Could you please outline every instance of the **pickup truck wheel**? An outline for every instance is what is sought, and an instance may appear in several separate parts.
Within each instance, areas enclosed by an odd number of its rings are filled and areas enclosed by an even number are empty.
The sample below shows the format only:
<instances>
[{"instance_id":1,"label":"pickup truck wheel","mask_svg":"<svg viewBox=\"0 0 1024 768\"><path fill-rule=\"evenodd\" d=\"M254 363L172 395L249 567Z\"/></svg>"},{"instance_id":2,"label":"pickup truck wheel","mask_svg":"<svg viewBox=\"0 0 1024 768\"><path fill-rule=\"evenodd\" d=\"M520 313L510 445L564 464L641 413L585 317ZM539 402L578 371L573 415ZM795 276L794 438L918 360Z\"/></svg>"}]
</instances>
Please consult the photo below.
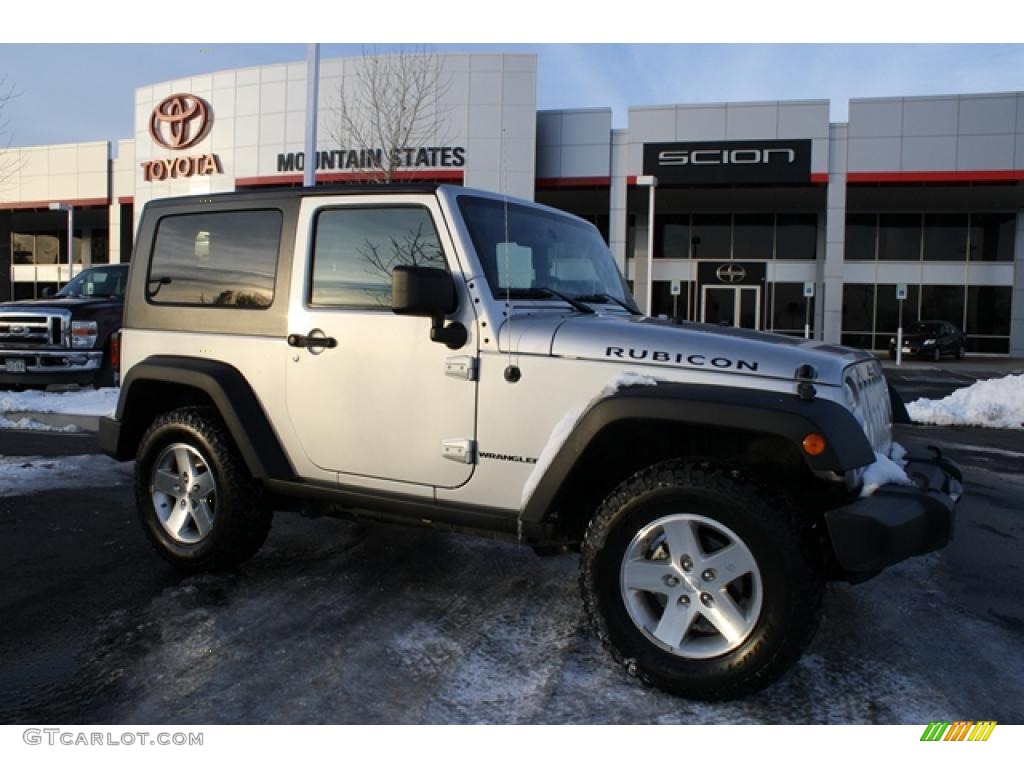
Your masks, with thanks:
<instances>
[{"instance_id":1,"label":"pickup truck wheel","mask_svg":"<svg viewBox=\"0 0 1024 768\"><path fill-rule=\"evenodd\" d=\"M823 569L810 525L784 499L772 500L767 491L730 470L706 463L672 460L644 469L621 484L605 499L588 528L582 550L580 585L586 612L597 635L629 672L670 693L702 700L721 700L749 694L768 685L797 661L813 637L820 619L823 586Z\"/></svg>"},{"instance_id":2,"label":"pickup truck wheel","mask_svg":"<svg viewBox=\"0 0 1024 768\"><path fill-rule=\"evenodd\" d=\"M177 567L192 571L230 568L252 556L264 542L271 524L272 511L261 487L253 481L227 430L214 409L201 407L186 407L164 414L153 423L141 440L136 459L136 506L143 528L160 555Z\"/></svg>"}]
</instances>

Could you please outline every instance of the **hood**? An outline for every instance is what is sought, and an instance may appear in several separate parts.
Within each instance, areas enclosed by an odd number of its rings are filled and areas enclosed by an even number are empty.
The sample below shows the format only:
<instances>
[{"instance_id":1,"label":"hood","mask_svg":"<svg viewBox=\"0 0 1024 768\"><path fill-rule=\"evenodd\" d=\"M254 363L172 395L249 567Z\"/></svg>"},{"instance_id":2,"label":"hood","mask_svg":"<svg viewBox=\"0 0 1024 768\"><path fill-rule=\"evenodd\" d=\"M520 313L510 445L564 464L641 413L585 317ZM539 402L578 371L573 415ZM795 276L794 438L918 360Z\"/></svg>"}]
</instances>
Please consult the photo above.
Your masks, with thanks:
<instances>
[{"instance_id":1,"label":"hood","mask_svg":"<svg viewBox=\"0 0 1024 768\"><path fill-rule=\"evenodd\" d=\"M851 363L874 358L864 351L783 335L698 323L675 324L668 321L619 313L601 313L590 315L553 313L513 317L511 334L503 327L498 344L507 353L510 338L513 353L547 355L657 367L675 370L720 370L732 373L792 380L799 366L810 365L817 369L819 382L840 383L842 370Z\"/></svg>"},{"instance_id":2,"label":"hood","mask_svg":"<svg viewBox=\"0 0 1024 768\"><path fill-rule=\"evenodd\" d=\"M934 333L917 333L911 334L905 333L902 337L903 343L920 343L928 339L935 339L938 335ZM895 344L896 337L894 333L890 338L890 344Z\"/></svg>"}]
</instances>

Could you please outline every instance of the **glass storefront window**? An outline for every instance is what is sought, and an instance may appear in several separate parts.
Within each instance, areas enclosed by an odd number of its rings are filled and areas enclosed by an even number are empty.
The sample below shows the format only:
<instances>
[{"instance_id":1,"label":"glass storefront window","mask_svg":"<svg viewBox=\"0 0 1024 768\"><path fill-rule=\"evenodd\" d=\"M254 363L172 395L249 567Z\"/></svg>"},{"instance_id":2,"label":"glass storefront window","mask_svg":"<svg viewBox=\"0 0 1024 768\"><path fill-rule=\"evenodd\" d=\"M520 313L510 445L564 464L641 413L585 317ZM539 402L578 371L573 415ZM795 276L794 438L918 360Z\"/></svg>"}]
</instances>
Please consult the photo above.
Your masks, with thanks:
<instances>
[{"instance_id":1,"label":"glass storefront window","mask_svg":"<svg viewBox=\"0 0 1024 768\"><path fill-rule=\"evenodd\" d=\"M778 214L776 224L776 245L775 254L777 259L788 260L812 260L816 259L817 235L817 214Z\"/></svg>"},{"instance_id":2,"label":"glass storefront window","mask_svg":"<svg viewBox=\"0 0 1024 768\"><path fill-rule=\"evenodd\" d=\"M745 260L766 260L772 258L774 243L774 216L770 214L736 214L734 218L733 233L733 258Z\"/></svg>"},{"instance_id":3,"label":"glass storefront window","mask_svg":"<svg viewBox=\"0 0 1024 768\"><path fill-rule=\"evenodd\" d=\"M807 302L810 302L810 321L813 330L814 306L814 298L806 299L803 295L803 283L775 283L773 286L772 331L789 332L798 331L802 334L807 314Z\"/></svg>"},{"instance_id":4,"label":"glass storefront window","mask_svg":"<svg viewBox=\"0 0 1024 768\"><path fill-rule=\"evenodd\" d=\"M928 321L935 320L942 320L950 322L962 329L964 322L965 290L963 286L934 285L924 285L921 289L921 298L920 319Z\"/></svg>"},{"instance_id":5,"label":"glass storefront window","mask_svg":"<svg viewBox=\"0 0 1024 768\"><path fill-rule=\"evenodd\" d=\"M689 318L689 295L692 288L689 282L681 281L680 286L681 291L679 297L672 297L671 292L671 281L654 281L652 297L652 312L654 316L663 315L667 317L673 317L674 299L676 299L678 315L684 319Z\"/></svg>"},{"instance_id":6,"label":"glass storefront window","mask_svg":"<svg viewBox=\"0 0 1024 768\"><path fill-rule=\"evenodd\" d=\"M967 252L968 218L967 214L925 214L924 221L924 259L934 261L965 261Z\"/></svg>"},{"instance_id":7,"label":"glass storefront window","mask_svg":"<svg viewBox=\"0 0 1024 768\"><path fill-rule=\"evenodd\" d=\"M851 213L846 215L845 238L845 260L874 260L876 251L877 215L873 213Z\"/></svg>"},{"instance_id":8,"label":"glass storefront window","mask_svg":"<svg viewBox=\"0 0 1024 768\"><path fill-rule=\"evenodd\" d=\"M654 256L658 258L685 259L689 257L690 222L688 214L678 215L659 215L656 220L656 238Z\"/></svg>"},{"instance_id":9,"label":"glass storefront window","mask_svg":"<svg viewBox=\"0 0 1024 768\"><path fill-rule=\"evenodd\" d=\"M878 252L878 260L921 261L921 252L922 216L918 214L880 214L879 219Z\"/></svg>"},{"instance_id":10,"label":"glass storefront window","mask_svg":"<svg viewBox=\"0 0 1024 768\"><path fill-rule=\"evenodd\" d=\"M731 219L731 214L694 214L692 218L691 234L692 258L705 259L725 260L730 259L731 253L730 241Z\"/></svg>"},{"instance_id":11,"label":"glass storefront window","mask_svg":"<svg viewBox=\"0 0 1024 768\"><path fill-rule=\"evenodd\" d=\"M1010 312L1012 288L1008 286L968 286L967 291L966 331L969 335L1008 336L1010 332Z\"/></svg>"},{"instance_id":12,"label":"glass storefront window","mask_svg":"<svg viewBox=\"0 0 1024 768\"><path fill-rule=\"evenodd\" d=\"M888 337L896 331L900 324L900 303L896 297L897 286L893 284L878 284L876 294L876 309L875 330L877 334L885 334L885 339L876 339L876 348L883 348L888 342ZM918 308L919 286L910 283L907 287L908 294L907 299L902 302L902 324L904 328L918 320ZM880 340L884 342L881 346L877 345Z\"/></svg>"},{"instance_id":13,"label":"glass storefront window","mask_svg":"<svg viewBox=\"0 0 1024 768\"><path fill-rule=\"evenodd\" d=\"M843 304L842 327L844 332L871 332L873 328L875 286L871 284L846 283L843 287Z\"/></svg>"},{"instance_id":14,"label":"glass storefront window","mask_svg":"<svg viewBox=\"0 0 1024 768\"><path fill-rule=\"evenodd\" d=\"M1011 213L988 213L971 215L970 238L970 259L984 261L1013 261L1016 216Z\"/></svg>"}]
</instances>

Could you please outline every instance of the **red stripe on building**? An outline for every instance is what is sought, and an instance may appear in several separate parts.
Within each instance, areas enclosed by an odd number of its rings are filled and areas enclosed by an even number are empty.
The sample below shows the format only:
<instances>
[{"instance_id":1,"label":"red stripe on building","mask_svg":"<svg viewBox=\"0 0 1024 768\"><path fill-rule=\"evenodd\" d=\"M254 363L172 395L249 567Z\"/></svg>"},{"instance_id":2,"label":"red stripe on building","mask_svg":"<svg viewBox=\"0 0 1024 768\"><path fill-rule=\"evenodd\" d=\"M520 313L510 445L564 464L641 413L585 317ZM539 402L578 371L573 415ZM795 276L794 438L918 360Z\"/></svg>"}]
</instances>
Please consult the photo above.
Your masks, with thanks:
<instances>
[{"instance_id":1,"label":"red stripe on building","mask_svg":"<svg viewBox=\"0 0 1024 768\"><path fill-rule=\"evenodd\" d=\"M118 196L118 203L122 205L133 204L134 200L133 196Z\"/></svg>"},{"instance_id":2,"label":"red stripe on building","mask_svg":"<svg viewBox=\"0 0 1024 768\"><path fill-rule=\"evenodd\" d=\"M829 180L829 173L812 173L810 178L811 184L827 184Z\"/></svg>"},{"instance_id":3,"label":"red stripe on building","mask_svg":"<svg viewBox=\"0 0 1024 768\"><path fill-rule=\"evenodd\" d=\"M609 187L611 183L610 177L606 176L593 176L591 177L549 177L536 179L536 187L541 188L572 188L595 187Z\"/></svg>"},{"instance_id":4,"label":"red stripe on building","mask_svg":"<svg viewBox=\"0 0 1024 768\"><path fill-rule=\"evenodd\" d=\"M109 198L84 198L82 199L63 199L51 201L40 201L20 202L0 203L0 209L7 210L48 209L51 202L60 202L72 205L76 208L99 206L107 206L111 203Z\"/></svg>"},{"instance_id":5,"label":"red stripe on building","mask_svg":"<svg viewBox=\"0 0 1024 768\"><path fill-rule=\"evenodd\" d=\"M396 181L414 181L456 183L462 184L464 175L463 171L429 170L431 171L395 171L391 178ZM272 176L243 177L235 180L236 187L276 186L301 185L303 181L303 174L283 174ZM344 172L340 173L317 173L316 184L351 183L364 183L378 180L378 175L371 172Z\"/></svg>"},{"instance_id":6,"label":"red stripe on building","mask_svg":"<svg viewBox=\"0 0 1024 768\"><path fill-rule=\"evenodd\" d=\"M950 183L1024 181L1024 170L964 170L962 171L910 171L888 172L852 172L847 175L848 184L889 183Z\"/></svg>"}]
</instances>

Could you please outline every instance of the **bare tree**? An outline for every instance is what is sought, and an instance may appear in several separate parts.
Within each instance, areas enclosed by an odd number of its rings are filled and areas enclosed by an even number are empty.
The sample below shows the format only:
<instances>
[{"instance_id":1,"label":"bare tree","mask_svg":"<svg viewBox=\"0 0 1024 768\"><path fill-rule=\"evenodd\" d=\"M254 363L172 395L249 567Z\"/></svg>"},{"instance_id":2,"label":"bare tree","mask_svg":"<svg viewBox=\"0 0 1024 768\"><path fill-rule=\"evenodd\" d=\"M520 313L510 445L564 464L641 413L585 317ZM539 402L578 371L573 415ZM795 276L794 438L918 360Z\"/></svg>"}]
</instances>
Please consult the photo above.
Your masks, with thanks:
<instances>
[{"instance_id":1,"label":"bare tree","mask_svg":"<svg viewBox=\"0 0 1024 768\"><path fill-rule=\"evenodd\" d=\"M360 169L369 174L371 180L380 183L392 183L399 169L408 164L411 148L424 146L433 139L435 144L443 144L445 139L437 134L446 127L446 113L442 103L451 81L445 76L443 58L424 48L382 54L372 49L353 62L355 72L347 90L343 81L338 89L333 107L335 119L328 132L332 140L345 151L357 151Z\"/></svg>"},{"instance_id":2,"label":"bare tree","mask_svg":"<svg viewBox=\"0 0 1024 768\"><path fill-rule=\"evenodd\" d=\"M5 109L18 94L13 85L8 83L6 75L2 75L0 79L0 185L2 185L19 170L23 163L23 159L20 154L10 149L11 141L11 134L9 128L9 121L5 116Z\"/></svg>"}]
</instances>

